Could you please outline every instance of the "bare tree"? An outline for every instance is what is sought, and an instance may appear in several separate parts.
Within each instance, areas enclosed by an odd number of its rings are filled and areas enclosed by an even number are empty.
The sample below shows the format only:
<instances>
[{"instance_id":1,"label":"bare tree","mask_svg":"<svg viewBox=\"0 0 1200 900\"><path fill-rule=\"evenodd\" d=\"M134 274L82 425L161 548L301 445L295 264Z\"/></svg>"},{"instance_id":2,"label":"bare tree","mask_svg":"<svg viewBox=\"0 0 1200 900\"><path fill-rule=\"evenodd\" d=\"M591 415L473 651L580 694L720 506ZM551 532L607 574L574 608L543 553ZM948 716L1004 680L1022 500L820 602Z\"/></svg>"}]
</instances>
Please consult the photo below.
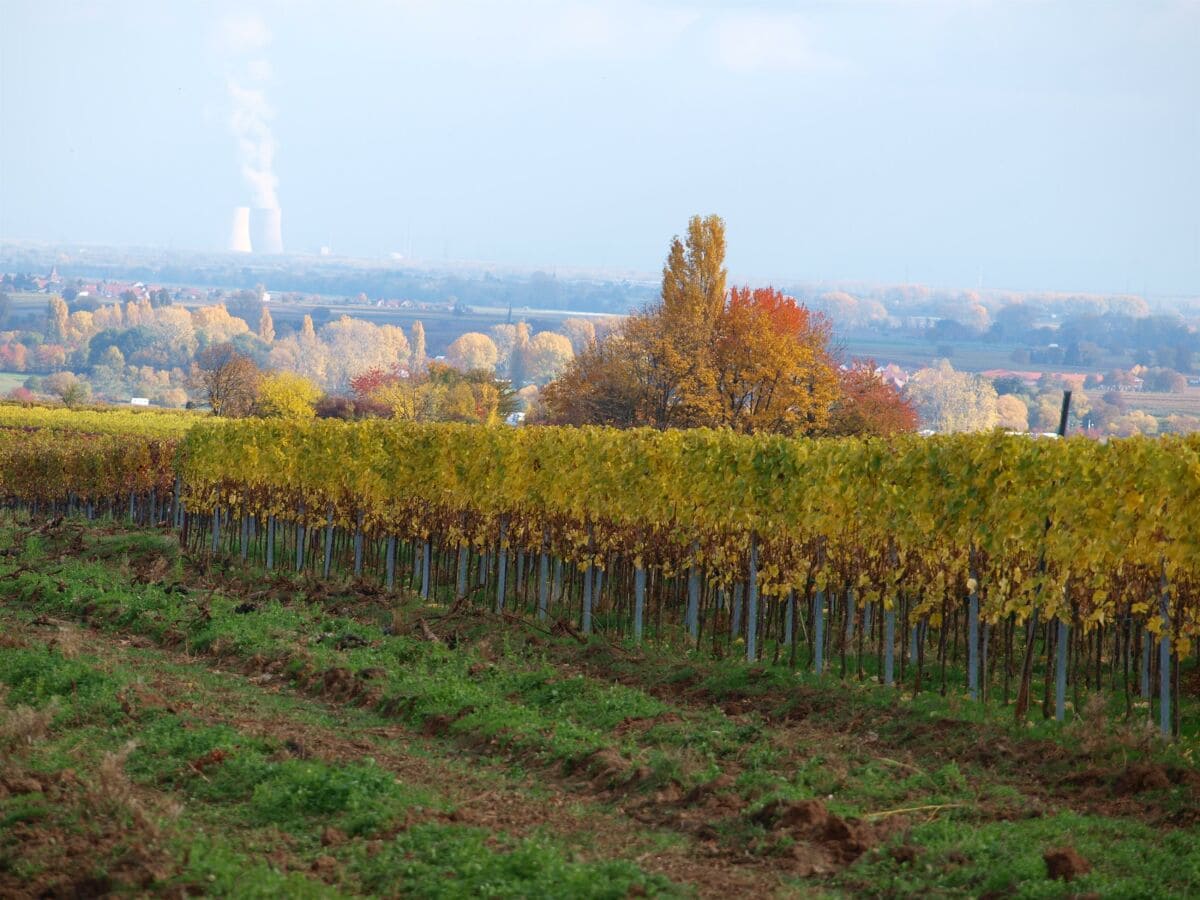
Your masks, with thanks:
<instances>
[{"instance_id":1,"label":"bare tree","mask_svg":"<svg viewBox=\"0 0 1200 900\"><path fill-rule=\"evenodd\" d=\"M258 386L262 373L253 360L241 353L231 344L227 342L211 346L198 354L192 368L192 381L197 388L203 391L215 415L238 417L250 414L257 399Z\"/></svg>"}]
</instances>

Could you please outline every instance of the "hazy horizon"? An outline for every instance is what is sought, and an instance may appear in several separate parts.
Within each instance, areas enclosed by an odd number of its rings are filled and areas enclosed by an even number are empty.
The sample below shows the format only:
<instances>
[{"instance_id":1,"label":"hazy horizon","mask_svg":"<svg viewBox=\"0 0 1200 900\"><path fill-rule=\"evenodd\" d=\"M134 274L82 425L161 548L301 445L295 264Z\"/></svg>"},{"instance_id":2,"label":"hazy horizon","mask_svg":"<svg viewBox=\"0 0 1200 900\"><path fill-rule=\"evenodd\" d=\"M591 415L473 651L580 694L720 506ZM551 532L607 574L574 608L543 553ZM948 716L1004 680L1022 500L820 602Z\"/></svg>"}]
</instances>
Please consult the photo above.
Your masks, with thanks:
<instances>
[{"instance_id":1,"label":"hazy horizon","mask_svg":"<svg viewBox=\"0 0 1200 900\"><path fill-rule=\"evenodd\" d=\"M11 38L0 59L0 101L6 126L0 146L0 238L213 251L226 247L233 207L279 205L286 250L374 258L397 252L423 261L468 260L511 267L658 271L668 243L693 213L719 213L728 223L729 265L734 278L829 282L909 282L1018 290L1130 291L1150 296L1200 294L1200 4L1192 0L1113 4L923 0L833 3L478 3L370 2L349 9L306 0L252 4L5 3L0 18Z\"/></svg>"}]
</instances>

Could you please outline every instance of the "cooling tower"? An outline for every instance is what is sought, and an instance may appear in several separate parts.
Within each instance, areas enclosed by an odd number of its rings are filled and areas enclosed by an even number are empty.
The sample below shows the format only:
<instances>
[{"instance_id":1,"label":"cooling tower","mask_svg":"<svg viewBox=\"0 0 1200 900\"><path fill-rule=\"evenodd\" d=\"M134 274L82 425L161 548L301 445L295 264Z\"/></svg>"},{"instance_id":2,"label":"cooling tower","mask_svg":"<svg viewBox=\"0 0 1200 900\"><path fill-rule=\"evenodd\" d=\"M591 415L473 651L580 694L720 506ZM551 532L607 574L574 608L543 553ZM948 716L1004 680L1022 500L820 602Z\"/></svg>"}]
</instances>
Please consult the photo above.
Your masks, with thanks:
<instances>
[{"instance_id":1,"label":"cooling tower","mask_svg":"<svg viewBox=\"0 0 1200 900\"><path fill-rule=\"evenodd\" d=\"M277 208L255 208L251 213L251 222L252 243L254 251L258 253L277 254L283 253L283 246L281 232L281 211Z\"/></svg>"},{"instance_id":2,"label":"cooling tower","mask_svg":"<svg viewBox=\"0 0 1200 900\"><path fill-rule=\"evenodd\" d=\"M250 253L252 249L250 233L250 209L246 207L238 207L234 209L229 242L229 251L237 253Z\"/></svg>"}]
</instances>

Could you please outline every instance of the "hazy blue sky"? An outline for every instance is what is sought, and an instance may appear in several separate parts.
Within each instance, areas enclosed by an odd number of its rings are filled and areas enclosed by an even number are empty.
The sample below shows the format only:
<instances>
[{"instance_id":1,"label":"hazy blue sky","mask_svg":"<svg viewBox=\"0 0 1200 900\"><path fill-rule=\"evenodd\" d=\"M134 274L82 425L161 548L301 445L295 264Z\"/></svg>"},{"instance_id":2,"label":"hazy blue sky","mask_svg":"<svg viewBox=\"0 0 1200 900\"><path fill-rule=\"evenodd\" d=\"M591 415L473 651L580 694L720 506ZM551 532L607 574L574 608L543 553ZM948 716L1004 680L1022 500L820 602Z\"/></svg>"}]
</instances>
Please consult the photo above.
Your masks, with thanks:
<instances>
[{"instance_id":1,"label":"hazy blue sky","mask_svg":"<svg viewBox=\"0 0 1200 900\"><path fill-rule=\"evenodd\" d=\"M1040 2L1036 0L833 0L787 3L677 2L435 2L175 2L0 0L0 237L218 249L225 245L231 209L277 187L287 249L373 255L396 251L533 266L576 265L658 270L669 240L693 213L717 212L728 220L729 263L735 276L884 281L996 287L1200 293L1200 0Z\"/></svg>"}]
</instances>

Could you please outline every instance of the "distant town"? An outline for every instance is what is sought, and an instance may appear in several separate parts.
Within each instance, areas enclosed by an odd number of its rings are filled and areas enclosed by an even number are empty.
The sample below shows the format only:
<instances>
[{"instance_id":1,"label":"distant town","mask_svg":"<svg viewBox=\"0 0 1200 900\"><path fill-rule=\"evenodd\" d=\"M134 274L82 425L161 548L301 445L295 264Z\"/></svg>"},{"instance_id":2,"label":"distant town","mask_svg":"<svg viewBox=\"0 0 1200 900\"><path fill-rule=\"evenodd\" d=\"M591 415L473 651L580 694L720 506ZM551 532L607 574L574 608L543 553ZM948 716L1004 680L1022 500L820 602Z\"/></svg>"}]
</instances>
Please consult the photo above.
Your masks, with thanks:
<instances>
[{"instance_id":1,"label":"distant town","mask_svg":"<svg viewBox=\"0 0 1200 900\"><path fill-rule=\"evenodd\" d=\"M407 352L411 354L412 328L420 322L426 358L443 362L464 335L484 335L495 348L494 370L500 379L510 375L507 333L521 324L533 337L543 332L565 338L554 361L514 390L526 389L521 409L533 412L538 392L573 354L652 298L657 286L649 281L546 273L422 267L351 260L223 255L198 256L2 245L0 262L7 270L0 281L0 387L12 399L47 395L46 379L66 372L87 384L89 397L110 403L145 397L155 405L180 406L198 402L189 371L196 353L214 343L232 339L265 370L292 366L289 342L301 339L307 318L317 332L346 316L372 328L408 329ZM1041 433L1055 428L1062 389L1073 390L1073 428L1096 435L1200 431L1200 302L1193 298L1146 299L1132 294L1099 295L938 289L919 285L888 286L792 284L782 290L832 323L831 345L843 365L869 360L882 380L901 393L922 370L939 371L996 393L980 424ZM346 391L356 374L353 363L309 371L323 390ZM408 360L371 352L369 344L345 348L363 357L362 367L404 368ZM926 409L921 424L938 430L965 427ZM65 328L53 324L52 299L65 305ZM271 319L270 341L263 335L264 314ZM486 347L471 363L490 360Z\"/></svg>"}]
</instances>

